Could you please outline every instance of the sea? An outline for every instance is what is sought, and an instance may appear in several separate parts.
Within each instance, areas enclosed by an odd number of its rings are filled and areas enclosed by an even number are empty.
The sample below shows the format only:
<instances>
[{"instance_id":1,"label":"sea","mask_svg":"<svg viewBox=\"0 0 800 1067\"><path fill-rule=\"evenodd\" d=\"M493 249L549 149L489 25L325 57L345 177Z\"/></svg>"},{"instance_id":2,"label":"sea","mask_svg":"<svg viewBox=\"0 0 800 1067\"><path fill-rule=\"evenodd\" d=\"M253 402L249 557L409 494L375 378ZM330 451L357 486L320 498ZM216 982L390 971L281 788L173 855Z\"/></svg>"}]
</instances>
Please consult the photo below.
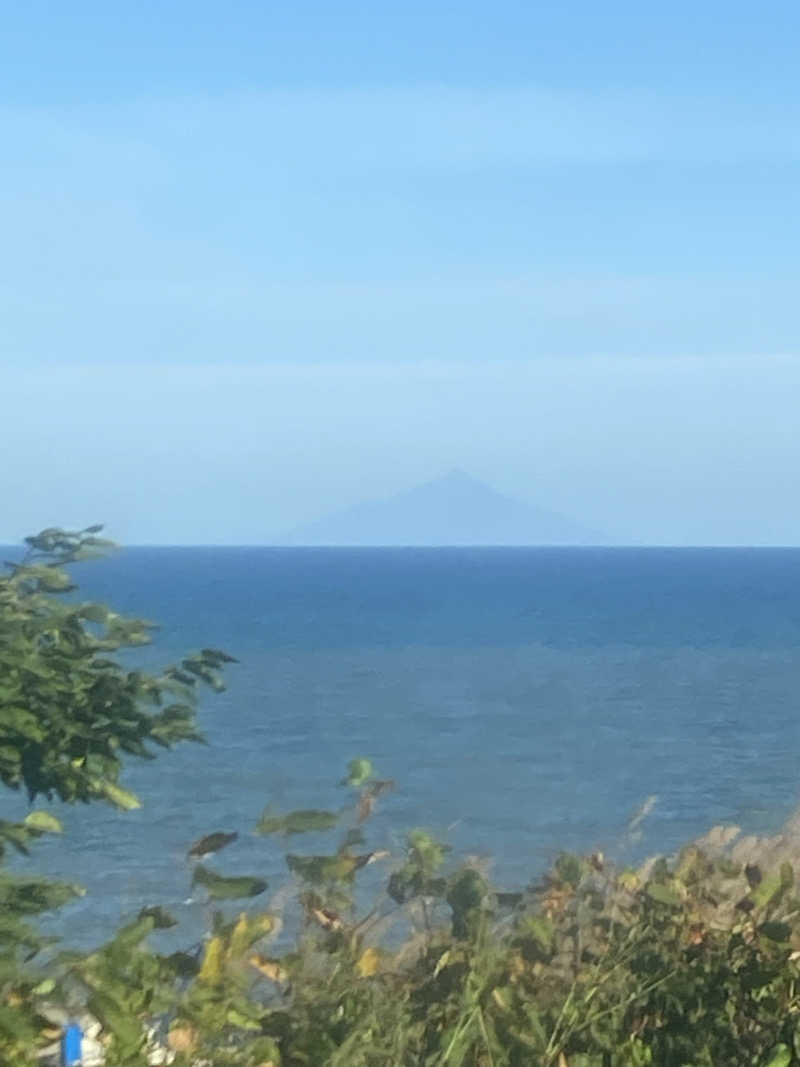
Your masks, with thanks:
<instances>
[{"instance_id":1,"label":"sea","mask_svg":"<svg viewBox=\"0 0 800 1067\"><path fill-rule=\"evenodd\" d=\"M349 801L341 781L350 758L368 757L380 777L396 781L368 826L368 848L387 848L396 863L408 829L424 827L452 846L452 855L483 864L503 889L521 888L542 873L561 850L600 850L623 864L676 848L716 823L735 823L749 832L774 832L800 801L800 549L565 548L315 549L310 548L129 548L105 560L76 566L81 595L160 623L154 644L136 657L147 667L169 664L187 652L211 645L234 655L224 694L203 694L197 715L208 744L184 744L150 762L131 763L123 782L144 800L137 812L53 805L66 831L37 843L32 858L16 862L19 871L40 871L83 884L87 893L48 921L70 944L96 945L142 906L160 904L179 918L181 935L192 941L206 912L192 885L187 849L199 837L218 830L239 832L239 839L208 864L225 874L262 874L276 891L287 882L285 843L253 832L263 809L340 808ZM326 850L324 836L292 837L289 850L312 854ZM4 796L4 809L12 816L24 812L24 798ZM643 803L651 809L634 836L628 826Z\"/></svg>"}]
</instances>

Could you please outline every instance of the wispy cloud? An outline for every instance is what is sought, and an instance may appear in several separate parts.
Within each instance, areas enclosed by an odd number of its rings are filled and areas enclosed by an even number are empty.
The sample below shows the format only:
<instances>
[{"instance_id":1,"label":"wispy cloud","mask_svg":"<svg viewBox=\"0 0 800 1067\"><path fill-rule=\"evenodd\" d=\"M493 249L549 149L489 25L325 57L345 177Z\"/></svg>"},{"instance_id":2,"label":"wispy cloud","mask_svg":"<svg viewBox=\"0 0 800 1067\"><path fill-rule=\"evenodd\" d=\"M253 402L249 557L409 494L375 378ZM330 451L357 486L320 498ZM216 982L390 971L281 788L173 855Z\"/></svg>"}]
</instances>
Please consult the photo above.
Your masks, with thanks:
<instances>
[{"instance_id":1,"label":"wispy cloud","mask_svg":"<svg viewBox=\"0 0 800 1067\"><path fill-rule=\"evenodd\" d=\"M58 290L41 294L0 293L5 328L0 353L9 362L27 362L23 354L34 350L43 362L110 362L249 363L379 361L404 365L421 360L478 361L511 358L522 361L556 355L633 355L641 358L722 353L799 352L794 301L800 279L741 279L530 275L513 278L422 279L416 282L276 283L245 277L183 281L130 279L75 283L65 280Z\"/></svg>"},{"instance_id":2,"label":"wispy cloud","mask_svg":"<svg viewBox=\"0 0 800 1067\"><path fill-rule=\"evenodd\" d=\"M70 142L78 153L105 145L115 160L158 173L159 162L178 157L190 165L193 151L221 163L225 157L236 162L261 160L268 172L316 161L338 172L396 168L513 166L561 163L622 163L640 160L720 161L753 158L800 159L800 129L790 100L754 89L736 97L688 88L667 92L630 88L625 91L569 91L530 86L495 89L426 85L415 87L268 91L144 98L111 109L101 102L78 117L70 113L3 110L0 123L19 142L34 143L42 134L52 147Z\"/></svg>"},{"instance_id":3,"label":"wispy cloud","mask_svg":"<svg viewBox=\"0 0 800 1067\"><path fill-rule=\"evenodd\" d=\"M726 209L718 191L741 164L780 160L790 172L800 155L796 124L783 101L754 95L747 101L641 92L593 94L520 89L426 88L272 92L146 99L112 107L100 102L77 113L0 110L0 219L5 253L0 265L3 359L219 360L223 353L240 360L482 357L495 352L527 358L544 353L786 351L796 346L795 279L776 256L729 269L719 249L750 243L760 252L791 241L791 226L773 208L767 239L762 218L747 222L735 197ZM689 164L706 167L699 192L683 173ZM674 194L665 173L680 175L683 183Z\"/></svg>"}]
</instances>

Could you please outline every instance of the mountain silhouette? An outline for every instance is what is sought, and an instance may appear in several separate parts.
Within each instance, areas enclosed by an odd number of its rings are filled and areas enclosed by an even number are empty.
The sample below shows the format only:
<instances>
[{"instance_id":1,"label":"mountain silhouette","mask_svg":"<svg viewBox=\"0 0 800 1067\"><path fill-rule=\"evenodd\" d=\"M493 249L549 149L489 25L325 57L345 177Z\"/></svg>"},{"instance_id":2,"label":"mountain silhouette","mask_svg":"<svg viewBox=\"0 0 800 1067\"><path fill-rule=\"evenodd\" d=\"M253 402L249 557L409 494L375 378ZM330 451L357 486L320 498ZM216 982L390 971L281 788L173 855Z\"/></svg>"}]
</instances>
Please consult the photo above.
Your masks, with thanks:
<instances>
[{"instance_id":1,"label":"mountain silhouette","mask_svg":"<svg viewBox=\"0 0 800 1067\"><path fill-rule=\"evenodd\" d=\"M503 494L458 469L446 475L386 499L365 501L343 511L296 528L284 539L283 544L317 546L454 546L595 545L608 543L608 538L567 517L525 503Z\"/></svg>"}]
</instances>

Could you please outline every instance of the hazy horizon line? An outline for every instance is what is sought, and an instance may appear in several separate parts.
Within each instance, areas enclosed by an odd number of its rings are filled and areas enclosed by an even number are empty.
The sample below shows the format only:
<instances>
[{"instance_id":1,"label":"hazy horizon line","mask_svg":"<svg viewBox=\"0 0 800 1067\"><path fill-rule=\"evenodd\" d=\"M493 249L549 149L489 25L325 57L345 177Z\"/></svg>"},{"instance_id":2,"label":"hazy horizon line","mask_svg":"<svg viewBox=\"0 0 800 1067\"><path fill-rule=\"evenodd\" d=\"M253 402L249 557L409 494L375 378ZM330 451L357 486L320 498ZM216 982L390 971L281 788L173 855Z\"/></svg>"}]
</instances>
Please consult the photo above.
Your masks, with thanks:
<instances>
[{"instance_id":1,"label":"hazy horizon line","mask_svg":"<svg viewBox=\"0 0 800 1067\"><path fill-rule=\"evenodd\" d=\"M134 549L261 549L291 551L424 551L431 550L462 551L520 551L524 550L569 551L682 550L697 551L799 551L800 544L706 543L647 542L582 544L534 543L506 544L461 544L457 543L403 544L293 544L270 541L258 542L142 542L119 544L109 552L109 558L118 552ZM24 547L21 542L0 542L0 550L18 550ZM76 562L94 562L94 560L82 560Z\"/></svg>"}]
</instances>

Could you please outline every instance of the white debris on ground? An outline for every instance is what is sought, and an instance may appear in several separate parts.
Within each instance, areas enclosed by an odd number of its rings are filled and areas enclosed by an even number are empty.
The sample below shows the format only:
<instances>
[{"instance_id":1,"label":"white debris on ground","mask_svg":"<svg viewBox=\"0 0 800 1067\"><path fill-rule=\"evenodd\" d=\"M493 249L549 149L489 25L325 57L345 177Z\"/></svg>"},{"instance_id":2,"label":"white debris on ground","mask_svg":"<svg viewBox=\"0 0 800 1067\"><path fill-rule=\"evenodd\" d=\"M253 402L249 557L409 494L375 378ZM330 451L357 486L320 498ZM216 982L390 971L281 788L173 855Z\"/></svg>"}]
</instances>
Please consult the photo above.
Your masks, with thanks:
<instances>
[{"instance_id":1,"label":"white debris on ground","mask_svg":"<svg viewBox=\"0 0 800 1067\"><path fill-rule=\"evenodd\" d=\"M81 1067L105 1067L105 1050L102 1038L102 1027L99 1021L86 1014L73 1017L65 1010L54 1005L48 1005L43 1009L42 1015L55 1025L63 1027L72 1022L76 1022L82 1032L82 1052ZM150 1067L167 1067L174 1062L176 1053L160 1042L158 1032L154 1027L147 1030L147 1043L145 1048L146 1064ZM57 1040L40 1051L39 1056L42 1067L60 1067L61 1059L61 1041Z\"/></svg>"}]
</instances>

